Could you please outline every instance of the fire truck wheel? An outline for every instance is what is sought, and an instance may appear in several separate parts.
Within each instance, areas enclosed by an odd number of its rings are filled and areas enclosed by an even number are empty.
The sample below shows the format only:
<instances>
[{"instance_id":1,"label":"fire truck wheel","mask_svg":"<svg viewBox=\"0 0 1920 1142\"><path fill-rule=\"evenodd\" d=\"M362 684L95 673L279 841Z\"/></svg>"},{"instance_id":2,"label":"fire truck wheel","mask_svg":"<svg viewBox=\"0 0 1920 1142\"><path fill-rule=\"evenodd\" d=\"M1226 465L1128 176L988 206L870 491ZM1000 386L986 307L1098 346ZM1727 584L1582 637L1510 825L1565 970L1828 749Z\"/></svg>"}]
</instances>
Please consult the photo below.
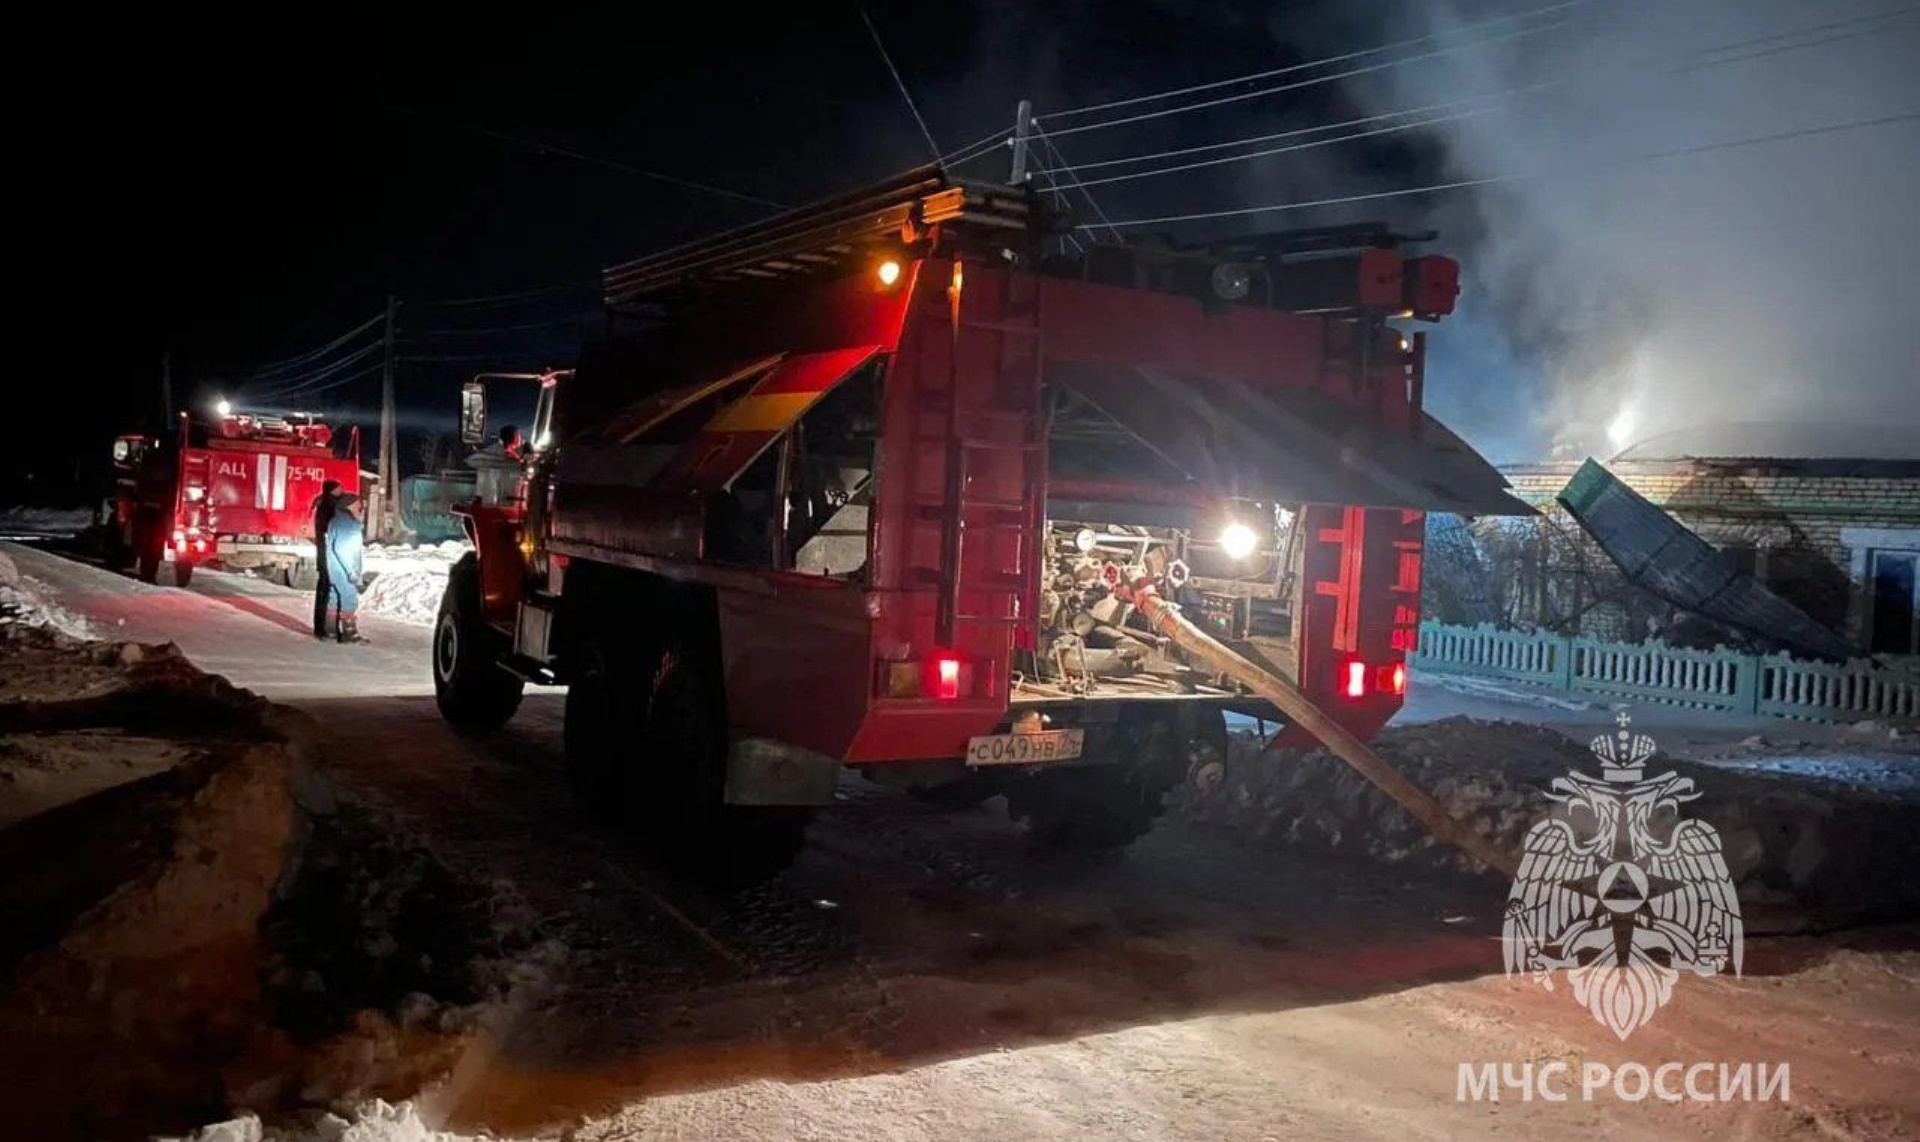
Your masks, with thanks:
<instances>
[{"instance_id":1,"label":"fire truck wheel","mask_svg":"<svg viewBox=\"0 0 1920 1142\"><path fill-rule=\"evenodd\" d=\"M1024 823L1029 835L1046 847L1075 851L1104 851L1123 847L1147 833L1164 810L1165 798L1181 777L1173 729L1163 722L1138 724L1114 743L1115 752L1124 754L1108 764L1039 770L1023 780L1010 781L1005 790L1011 816Z\"/></svg>"},{"instance_id":2,"label":"fire truck wheel","mask_svg":"<svg viewBox=\"0 0 1920 1142\"><path fill-rule=\"evenodd\" d=\"M189 585L195 565L190 561L183 559L177 559L173 565L173 577L176 587L185 588Z\"/></svg>"},{"instance_id":3,"label":"fire truck wheel","mask_svg":"<svg viewBox=\"0 0 1920 1142\"><path fill-rule=\"evenodd\" d=\"M589 816L604 824L618 823L624 796L621 755L615 744L620 740L616 706L602 656L595 650L585 655L588 660L570 681L564 707L563 740L564 765L569 784L579 807Z\"/></svg>"},{"instance_id":4,"label":"fire truck wheel","mask_svg":"<svg viewBox=\"0 0 1920 1142\"><path fill-rule=\"evenodd\" d=\"M496 729L512 717L521 702L524 686L522 680L499 667L497 660L503 638L486 624L481 611L479 574L474 555L468 554L453 566L435 625L432 662L437 706L445 719L458 730L476 732Z\"/></svg>"},{"instance_id":5,"label":"fire truck wheel","mask_svg":"<svg viewBox=\"0 0 1920 1142\"><path fill-rule=\"evenodd\" d=\"M157 518L151 512L143 512L136 520L133 529L133 543L136 560L136 572L139 579L147 583L157 583L162 562L166 537Z\"/></svg>"},{"instance_id":6,"label":"fire truck wheel","mask_svg":"<svg viewBox=\"0 0 1920 1142\"><path fill-rule=\"evenodd\" d=\"M647 776L640 803L646 805L646 832L675 870L716 888L735 889L761 882L789 866L802 846L811 811L802 807L726 805L723 801L728 740L723 699L717 674L705 656L680 645L660 656L653 676L646 720L647 755L639 772Z\"/></svg>"}]
</instances>

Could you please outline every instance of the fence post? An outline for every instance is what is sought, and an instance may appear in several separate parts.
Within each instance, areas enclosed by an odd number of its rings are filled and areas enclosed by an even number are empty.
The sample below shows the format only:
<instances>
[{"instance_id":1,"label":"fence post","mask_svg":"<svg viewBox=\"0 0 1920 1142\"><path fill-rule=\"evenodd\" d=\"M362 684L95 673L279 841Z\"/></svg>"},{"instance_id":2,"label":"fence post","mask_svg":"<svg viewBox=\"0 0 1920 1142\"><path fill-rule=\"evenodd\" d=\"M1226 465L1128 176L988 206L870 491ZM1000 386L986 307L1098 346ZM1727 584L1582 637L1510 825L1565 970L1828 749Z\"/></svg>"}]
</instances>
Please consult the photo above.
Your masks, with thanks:
<instances>
[{"instance_id":1,"label":"fence post","mask_svg":"<svg viewBox=\"0 0 1920 1142\"><path fill-rule=\"evenodd\" d=\"M1571 694L1573 686L1574 639L1570 636L1559 636L1552 644L1556 658L1555 685L1561 692Z\"/></svg>"},{"instance_id":2,"label":"fence post","mask_svg":"<svg viewBox=\"0 0 1920 1142\"><path fill-rule=\"evenodd\" d=\"M1749 654L1735 657L1735 679L1732 697L1733 710L1747 714L1759 713L1761 656Z\"/></svg>"}]
</instances>

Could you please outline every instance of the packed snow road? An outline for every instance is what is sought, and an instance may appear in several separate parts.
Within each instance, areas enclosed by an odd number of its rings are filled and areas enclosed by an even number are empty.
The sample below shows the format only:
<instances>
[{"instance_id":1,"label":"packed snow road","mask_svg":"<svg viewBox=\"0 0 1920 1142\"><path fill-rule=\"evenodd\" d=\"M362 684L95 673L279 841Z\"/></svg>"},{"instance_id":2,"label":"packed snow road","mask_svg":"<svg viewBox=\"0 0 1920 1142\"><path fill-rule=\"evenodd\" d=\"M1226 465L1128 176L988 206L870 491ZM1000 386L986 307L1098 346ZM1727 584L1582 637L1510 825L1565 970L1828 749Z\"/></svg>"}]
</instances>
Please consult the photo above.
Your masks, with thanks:
<instances>
[{"instance_id":1,"label":"packed snow road","mask_svg":"<svg viewBox=\"0 0 1920 1142\"><path fill-rule=\"evenodd\" d=\"M1485 877L1328 858L1171 819L1126 853L1103 861L1046 856L1028 845L996 805L948 813L854 780L818 820L794 869L744 896L720 897L648 870L626 838L591 827L571 803L560 773L561 700L536 692L504 731L478 739L457 736L434 713L424 627L367 618L368 647L338 646L311 638L304 596L249 579L199 575L189 591L154 587L17 544L7 554L105 638L174 642L205 669L315 715L328 731L321 763L334 783L381 807L392 828L488 895L500 951L519 962L512 1003L459 1044L451 1076L417 1096L429 1119L455 1130L613 1140L653 1137L1150 1138L1311 1138L1582 1137L1615 1132L1656 1139L1910 1136L1920 1118L1909 1076L1920 1064L1920 956L1908 931L1748 942L1746 979L1685 979L1660 1017L1623 1045L1559 989L1503 979L1498 935L1508 885ZM1791 1103L1626 1101L1605 1090L1595 1101L1461 1101L1459 1067L1493 1062L1658 1063L1673 1061L1792 1063Z\"/></svg>"}]
</instances>

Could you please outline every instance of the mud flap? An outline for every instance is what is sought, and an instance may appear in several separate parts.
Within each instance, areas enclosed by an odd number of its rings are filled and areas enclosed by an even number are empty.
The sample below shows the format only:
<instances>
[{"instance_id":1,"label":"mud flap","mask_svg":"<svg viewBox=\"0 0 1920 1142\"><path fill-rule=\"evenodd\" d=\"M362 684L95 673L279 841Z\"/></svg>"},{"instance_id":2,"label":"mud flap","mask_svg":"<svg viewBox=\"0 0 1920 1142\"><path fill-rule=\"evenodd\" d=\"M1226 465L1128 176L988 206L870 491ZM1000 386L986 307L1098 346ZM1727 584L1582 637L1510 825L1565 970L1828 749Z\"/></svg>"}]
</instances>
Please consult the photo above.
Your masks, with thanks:
<instances>
[{"instance_id":1,"label":"mud flap","mask_svg":"<svg viewBox=\"0 0 1920 1142\"><path fill-rule=\"evenodd\" d=\"M844 766L837 759L765 738L750 738L734 741L728 752L723 800L730 805L753 806L823 806L833 804L833 795Z\"/></svg>"}]
</instances>

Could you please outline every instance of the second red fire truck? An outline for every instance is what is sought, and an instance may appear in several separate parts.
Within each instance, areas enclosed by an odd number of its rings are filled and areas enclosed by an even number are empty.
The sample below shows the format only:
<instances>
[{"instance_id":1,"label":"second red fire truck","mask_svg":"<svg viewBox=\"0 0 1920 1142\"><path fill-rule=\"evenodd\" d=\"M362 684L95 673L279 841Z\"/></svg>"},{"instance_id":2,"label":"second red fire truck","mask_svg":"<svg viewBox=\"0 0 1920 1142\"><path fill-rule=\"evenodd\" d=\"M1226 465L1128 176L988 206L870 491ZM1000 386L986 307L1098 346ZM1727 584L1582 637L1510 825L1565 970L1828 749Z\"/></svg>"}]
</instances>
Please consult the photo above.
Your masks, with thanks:
<instances>
[{"instance_id":1,"label":"second red fire truck","mask_svg":"<svg viewBox=\"0 0 1920 1142\"><path fill-rule=\"evenodd\" d=\"M223 411L203 422L181 413L174 433L164 436L124 434L113 443L114 490L103 509L109 564L134 568L142 579L154 583L169 565L174 583L186 587L196 565L216 562L229 569L262 571L294 586L309 583L315 572L311 518L313 502L329 479L355 494L359 488L358 433L350 432L344 456L336 456L332 429L312 418Z\"/></svg>"}]
</instances>

